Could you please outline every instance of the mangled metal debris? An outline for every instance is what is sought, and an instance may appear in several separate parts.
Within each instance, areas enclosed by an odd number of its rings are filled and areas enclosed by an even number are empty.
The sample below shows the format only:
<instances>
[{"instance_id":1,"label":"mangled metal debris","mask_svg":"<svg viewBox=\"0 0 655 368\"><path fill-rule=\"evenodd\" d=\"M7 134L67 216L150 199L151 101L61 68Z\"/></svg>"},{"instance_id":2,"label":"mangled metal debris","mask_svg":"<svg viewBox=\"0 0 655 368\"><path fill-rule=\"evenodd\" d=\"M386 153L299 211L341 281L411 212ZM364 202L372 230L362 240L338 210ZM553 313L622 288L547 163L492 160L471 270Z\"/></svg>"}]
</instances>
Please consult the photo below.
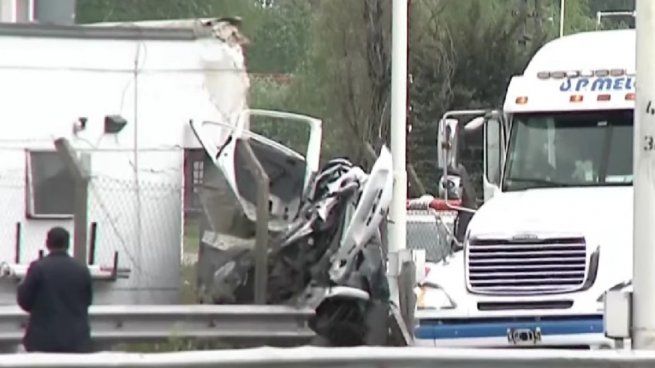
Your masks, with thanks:
<instances>
[{"instance_id":1,"label":"mangled metal debris","mask_svg":"<svg viewBox=\"0 0 655 368\"><path fill-rule=\"evenodd\" d=\"M365 343L369 330L368 314L374 310L386 310L390 301L380 229L390 204L392 189L392 165L390 152L384 147L369 174L345 159L332 159L319 170L311 170L316 161L313 153L316 149L310 145L307 158L263 137L250 134L249 143L270 178L270 214L268 252L268 282L265 299L267 304L289 304L315 308L316 314L310 325L330 345L356 345ZM199 290L204 302L249 304L254 302L255 257L254 245L255 203L252 178L240 178L245 172L238 161L239 133L240 129L236 128L219 140L223 144L213 144L215 135L203 130L201 124L195 124L194 130L208 153L205 182L203 190L205 234L199 257Z\"/></svg>"}]
</instances>

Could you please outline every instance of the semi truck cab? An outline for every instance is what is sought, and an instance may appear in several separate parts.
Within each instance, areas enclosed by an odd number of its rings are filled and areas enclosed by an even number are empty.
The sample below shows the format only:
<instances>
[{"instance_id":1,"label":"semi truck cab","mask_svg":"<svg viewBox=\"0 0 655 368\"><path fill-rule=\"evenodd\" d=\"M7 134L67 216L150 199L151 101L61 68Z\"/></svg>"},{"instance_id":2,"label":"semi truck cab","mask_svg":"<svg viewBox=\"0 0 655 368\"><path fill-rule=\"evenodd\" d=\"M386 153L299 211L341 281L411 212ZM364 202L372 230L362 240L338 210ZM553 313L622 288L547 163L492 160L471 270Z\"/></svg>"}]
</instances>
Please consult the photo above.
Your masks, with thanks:
<instances>
[{"instance_id":1,"label":"semi truck cab","mask_svg":"<svg viewBox=\"0 0 655 368\"><path fill-rule=\"evenodd\" d=\"M483 129L483 182L484 202L479 209L451 208L461 213L474 213L459 244L445 260L428 264L425 277L418 283L415 340L417 345L436 346L511 347L515 346L608 348L613 346L613 340L606 338L603 331L603 300L606 290L627 287L632 276L632 224L633 114L635 94L635 35L632 29L581 33L557 39L545 45L535 54L522 75L512 77L502 110L449 112L440 122L439 147L440 166L445 167L443 179L448 179L448 168L458 164L456 147L467 143L457 140L472 130Z\"/></svg>"}]
</instances>

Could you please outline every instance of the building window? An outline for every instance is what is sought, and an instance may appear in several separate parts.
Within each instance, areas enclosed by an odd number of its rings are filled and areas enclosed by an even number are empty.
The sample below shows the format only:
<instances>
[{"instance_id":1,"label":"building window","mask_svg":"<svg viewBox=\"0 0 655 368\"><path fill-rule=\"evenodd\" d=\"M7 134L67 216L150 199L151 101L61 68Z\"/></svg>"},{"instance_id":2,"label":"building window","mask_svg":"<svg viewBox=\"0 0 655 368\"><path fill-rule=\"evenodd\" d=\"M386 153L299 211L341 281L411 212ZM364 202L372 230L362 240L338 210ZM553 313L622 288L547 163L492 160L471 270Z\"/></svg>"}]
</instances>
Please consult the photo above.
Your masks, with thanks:
<instances>
[{"instance_id":1,"label":"building window","mask_svg":"<svg viewBox=\"0 0 655 368\"><path fill-rule=\"evenodd\" d=\"M204 168L204 159L205 153L203 149L185 149L185 173L184 175L185 191L184 195L185 199L184 207L187 214L198 212L201 206L199 196L199 189L203 182Z\"/></svg>"},{"instance_id":2,"label":"building window","mask_svg":"<svg viewBox=\"0 0 655 368\"><path fill-rule=\"evenodd\" d=\"M28 217L33 218L72 218L74 210L74 183L73 178L62 160L56 151L27 151L27 205Z\"/></svg>"},{"instance_id":3,"label":"building window","mask_svg":"<svg viewBox=\"0 0 655 368\"><path fill-rule=\"evenodd\" d=\"M202 161L194 161L193 164L193 183L194 193L198 193L198 189L200 185L202 185L203 174L204 168L203 170L204 162Z\"/></svg>"}]
</instances>

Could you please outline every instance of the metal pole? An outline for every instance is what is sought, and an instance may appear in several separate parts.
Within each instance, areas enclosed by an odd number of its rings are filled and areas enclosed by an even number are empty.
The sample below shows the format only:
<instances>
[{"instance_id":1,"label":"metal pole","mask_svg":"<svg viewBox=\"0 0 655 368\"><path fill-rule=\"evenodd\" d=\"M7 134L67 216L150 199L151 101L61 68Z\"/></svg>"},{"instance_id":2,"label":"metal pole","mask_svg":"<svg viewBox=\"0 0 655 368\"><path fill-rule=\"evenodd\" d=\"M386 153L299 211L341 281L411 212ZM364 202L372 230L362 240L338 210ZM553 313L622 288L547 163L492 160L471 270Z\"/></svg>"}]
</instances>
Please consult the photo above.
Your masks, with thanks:
<instances>
[{"instance_id":1,"label":"metal pole","mask_svg":"<svg viewBox=\"0 0 655 368\"><path fill-rule=\"evenodd\" d=\"M17 221L16 225L15 244L15 260L14 260L16 264L20 264L21 254L21 223Z\"/></svg>"},{"instance_id":2,"label":"metal pole","mask_svg":"<svg viewBox=\"0 0 655 368\"><path fill-rule=\"evenodd\" d=\"M135 185L135 211L136 219L135 223L136 229L136 262L139 266L144 264L144 252L142 240L143 240L142 233L143 229L142 224L142 202L140 186L141 186L140 179L139 146L139 92L139 66L140 52L143 42L140 42L137 46L134 62L134 69L133 73L134 83L133 110L134 118L134 126L133 137L134 141L133 152L134 177ZM138 272L138 282L145 282L143 272ZM136 293L137 297L137 302L141 300L142 293Z\"/></svg>"},{"instance_id":3,"label":"metal pole","mask_svg":"<svg viewBox=\"0 0 655 368\"><path fill-rule=\"evenodd\" d=\"M85 263L87 262L87 242L88 236L87 232L88 220L88 188L89 184L88 175L75 181L75 186L74 209L75 213L74 218L74 249L73 256L79 261ZM80 162L82 171L88 174L88 170L90 163L90 159L89 154L82 153Z\"/></svg>"},{"instance_id":4,"label":"metal pole","mask_svg":"<svg viewBox=\"0 0 655 368\"><path fill-rule=\"evenodd\" d=\"M400 270L400 262L398 262L398 252L406 248L406 209L407 187L406 160L406 123L407 101L407 60L408 0L393 0L392 17L392 56L391 89L391 150L394 168L393 175L394 179L393 198L390 208L389 221L389 277L392 300L398 300L397 276Z\"/></svg>"},{"instance_id":5,"label":"metal pole","mask_svg":"<svg viewBox=\"0 0 655 368\"><path fill-rule=\"evenodd\" d=\"M87 238L88 208L88 188L90 177L90 156L84 152L79 160L74 150L68 141L64 138L60 138L55 141L55 146L58 153L67 166L74 179L74 196L74 233L73 254L75 258L82 262L86 263L87 258L86 254Z\"/></svg>"},{"instance_id":6,"label":"metal pole","mask_svg":"<svg viewBox=\"0 0 655 368\"><path fill-rule=\"evenodd\" d=\"M248 139L240 138L243 149L238 151L246 165L246 168L255 179L257 187L256 212L256 228L255 261L254 297L256 304L266 304L267 300L268 258L268 235L269 213L270 179L251 147Z\"/></svg>"},{"instance_id":7,"label":"metal pole","mask_svg":"<svg viewBox=\"0 0 655 368\"><path fill-rule=\"evenodd\" d=\"M405 248L405 240L406 200L407 192L406 185L407 181L406 170L406 141L407 75L407 0L393 0L392 68L391 103L391 149L394 168L394 189L390 215L390 250L395 251Z\"/></svg>"},{"instance_id":8,"label":"metal pole","mask_svg":"<svg viewBox=\"0 0 655 368\"><path fill-rule=\"evenodd\" d=\"M601 24L602 16L602 12L598 11L597 14L597 19L596 30L598 30L600 28Z\"/></svg>"},{"instance_id":9,"label":"metal pole","mask_svg":"<svg viewBox=\"0 0 655 368\"><path fill-rule=\"evenodd\" d=\"M563 37L564 33L564 28L565 8L565 0L561 0L560 3L560 22L559 27L560 25L559 33L559 37Z\"/></svg>"},{"instance_id":10,"label":"metal pole","mask_svg":"<svg viewBox=\"0 0 655 368\"><path fill-rule=\"evenodd\" d=\"M652 36L655 32L655 0L637 0L636 5L636 62L638 83L636 87L636 96L634 128L634 208L633 282L634 291L633 298L633 346L637 349L655 350L655 226L655 186L653 188L655 160L655 94L655 70L651 67L655 61L655 46L652 42Z\"/></svg>"}]
</instances>

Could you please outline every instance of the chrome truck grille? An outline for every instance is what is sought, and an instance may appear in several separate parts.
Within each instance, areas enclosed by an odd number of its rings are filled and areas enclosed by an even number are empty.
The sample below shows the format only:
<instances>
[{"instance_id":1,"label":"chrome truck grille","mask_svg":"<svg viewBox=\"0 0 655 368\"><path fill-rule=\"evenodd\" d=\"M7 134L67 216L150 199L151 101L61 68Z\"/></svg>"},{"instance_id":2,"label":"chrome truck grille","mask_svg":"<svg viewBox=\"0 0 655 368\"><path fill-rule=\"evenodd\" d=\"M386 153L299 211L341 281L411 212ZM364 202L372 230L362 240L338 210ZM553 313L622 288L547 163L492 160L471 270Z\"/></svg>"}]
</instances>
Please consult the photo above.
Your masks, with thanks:
<instances>
[{"instance_id":1,"label":"chrome truck grille","mask_svg":"<svg viewBox=\"0 0 655 368\"><path fill-rule=\"evenodd\" d=\"M485 294L502 294L521 295L570 292L582 288L585 281L586 267L586 246L584 238L559 238L557 239L510 241L506 240L473 240L469 242L466 251L468 286L471 292Z\"/></svg>"}]
</instances>

